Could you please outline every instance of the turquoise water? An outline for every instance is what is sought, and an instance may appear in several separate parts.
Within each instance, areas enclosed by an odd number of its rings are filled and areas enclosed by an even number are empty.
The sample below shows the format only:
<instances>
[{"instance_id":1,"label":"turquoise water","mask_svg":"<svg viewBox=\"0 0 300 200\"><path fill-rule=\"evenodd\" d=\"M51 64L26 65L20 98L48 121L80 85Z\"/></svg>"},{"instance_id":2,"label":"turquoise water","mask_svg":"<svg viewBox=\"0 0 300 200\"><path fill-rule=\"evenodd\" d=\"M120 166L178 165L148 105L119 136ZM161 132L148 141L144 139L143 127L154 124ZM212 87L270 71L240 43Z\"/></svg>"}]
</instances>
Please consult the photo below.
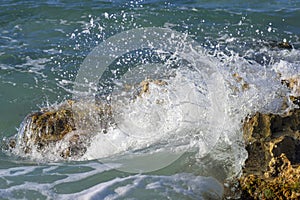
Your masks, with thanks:
<instances>
[{"instance_id":1,"label":"turquoise water","mask_svg":"<svg viewBox=\"0 0 300 200\"><path fill-rule=\"evenodd\" d=\"M47 1L4 1L0 4L0 139L17 134L17 129L25 116L29 113L70 98L74 95L72 87L76 79L76 75L84 60L96 46L121 32L139 28L162 27L187 35L199 44L204 53L199 54L199 58L213 57L209 62L217 74L214 81L205 78L205 74L193 75L183 72L185 78L196 84L206 86L208 91L202 98L201 102L207 103L209 108L204 112L214 113L204 125L211 132L221 119L223 128L216 131L224 135L226 146L213 146L212 153L199 156L194 150L209 134L196 138L192 130L186 131L186 141L191 141L192 153L186 153L169 166L147 173L130 173L117 170L118 164L96 159L90 159L66 161L40 160L30 157L25 158L4 151L0 152L0 199L129 199L219 199L222 192L223 180L238 173L246 157L241 139L240 122L246 115L256 111L278 111L278 94L286 92L286 88L281 88L276 73L290 71L287 76L299 75L300 54L298 50L300 46L300 1L189 1L84 1L80 2L51 0ZM230 85L235 84L230 75L237 72L255 89L243 93L235 93ZM272 45L286 40L293 45L294 50L283 50ZM180 146L181 132L172 140L166 140L174 146ZM139 146L134 146L132 151L139 151ZM95 150L91 147L89 152L92 156ZM218 140L221 135L214 135L214 140ZM220 105L219 109L214 109L214 105ZM154 146L158 144L148 142Z\"/></svg>"}]
</instances>

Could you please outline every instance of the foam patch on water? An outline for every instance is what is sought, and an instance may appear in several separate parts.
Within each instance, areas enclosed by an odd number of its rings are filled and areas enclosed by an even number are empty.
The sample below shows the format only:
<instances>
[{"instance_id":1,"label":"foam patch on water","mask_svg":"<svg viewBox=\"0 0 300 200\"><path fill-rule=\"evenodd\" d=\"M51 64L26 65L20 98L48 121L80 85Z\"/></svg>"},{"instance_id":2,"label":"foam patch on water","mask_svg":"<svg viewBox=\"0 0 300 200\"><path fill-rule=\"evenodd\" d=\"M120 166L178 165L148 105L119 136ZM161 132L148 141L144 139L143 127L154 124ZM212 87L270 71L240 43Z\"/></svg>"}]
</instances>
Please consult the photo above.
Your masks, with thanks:
<instances>
[{"instance_id":1,"label":"foam patch on water","mask_svg":"<svg viewBox=\"0 0 300 200\"><path fill-rule=\"evenodd\" d=\"M155 199L159 198L162 199L168 198L175 199L187 198L195 199L221 199L223 195L223 186L217 181L213 178L209 177L205 177L195 176L191 174L178 174L170 176L160 176L142 175L130 176L123 178L117 178L102 184L97 185L86 190L80 193L69 196L66 196L66 198L87 199L99 199L110 200L123 198L146 199Z\"/></svg>"},{"instance_id":2,"label":"foam patch on water","mask_svg":"<svg viewBox=\"0 0 300 200\"><path fill-rule=\"evenodd\" d=\"M136 198L141 199L170 198L178 199L182 198L213 199L220 199L223 194L223 186L215 179L211 177L203 177L185 173L181 173L170 176L148 175L129 175L124 177L123 175L106 179L104 183L101 177L105 176L118 166L117 164L101 164L97 162L91 162L87 163L78 163L75 165L63 163L55 163L43 166L44 165L37 166L33 165L25 166L18 166L7 169L0 170L1 178L1 183L0 194L3 199L30 199L34 198L51 199L105 199ZM94 177L98 177L99 181L88 182ZM70 191L70 184L75 184Z\"/></svg>"},{"instance_id":3,"label":"foam patch on water","mask_svg":"<svg viewBox=\"0 0 300 200\"><path fill-rule=\"evenodd\" d=\"M54 199L60 198L59 191L58 193L56 187L65 184L84 180L86 178L92 177L96 175L112 169L118 165L116 164L105 165L95 162L89 162L91 163L73 165L69 164L69 165L62 163L56 163L49 165L45 166L41 165L41 166L30 165L19 167L18 166L7 169L0 169L1 179L1 185L0 194L1 198L10 199L18 199L23 198L27 199L38 198ZM43 177L43 179L39 178Z\"/></svg>"}]
</instances>

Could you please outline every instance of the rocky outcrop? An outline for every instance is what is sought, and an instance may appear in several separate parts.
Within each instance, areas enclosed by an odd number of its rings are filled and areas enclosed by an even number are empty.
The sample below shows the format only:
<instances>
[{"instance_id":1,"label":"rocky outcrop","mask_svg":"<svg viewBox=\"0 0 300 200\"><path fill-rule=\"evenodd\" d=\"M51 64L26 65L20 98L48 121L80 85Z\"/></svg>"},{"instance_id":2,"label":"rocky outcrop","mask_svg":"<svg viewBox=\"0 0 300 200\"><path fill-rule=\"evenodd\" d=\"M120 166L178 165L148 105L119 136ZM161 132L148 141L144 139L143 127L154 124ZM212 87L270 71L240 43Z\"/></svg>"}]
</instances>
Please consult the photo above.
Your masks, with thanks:
<instances>
[{"instance_id":1,"label":"rocky outcrop","mask_svg":"<svg viewBox=\"0 0 300 200\"><path fill-rule=\"evenodd\" d=\"M40 111L32 113L25 117L19 129L18 134L6 140L3 145L5 150L10 151L17 149L27 155L35 151L41 154L51 151L57 150L60 157L64 159L80 157L85 153L90 143L90 141L95 134L106 134L108 128L113 126L115 122L113 118L112 107L111 105L103 102L96 102L92 100L82 99L78 101L68 100L58 105L41 109ZM146 79L137 86L129 86L123 90L134 90L133 99L141 98L150 93L150 85L153 84L160 86L165 86L168 82L161 80Z\"/></svg>"},{"instance_id":2,"label":"rocky outcrop","mask_svg":"<svg viewBox=\"0 0 300 200\"><path fill-rule=\"evenodd\" d=\"M294 48L293 45L286 41L279 42L277 41L268 41L270 42L265 42L265 45L270 48L284 49L288 50L292 50Z\"/></svg>"},{"instance_id":3,"label":"rocky outcrop","mask_svg":"<svg viewBox=\"0 0 300 200\"><path fill-rule=\"evenodd\" d=\"M300 199L300 109L295 109L283 115L257 113L245 121L243 128L244 137L247 151L248 151L248 158L245 163L242 176L239 180L242 191L242 199Z\"/></svg>"},{"instance_id":4,"label":"rocky outcrop","mask_svg":"<svg viewBox=\"0 0 300 200\"><path fill-rule=\"evenodd\" d=\"M99 105L93 102L85 101L86 102L80 101L67 100L67 101L55 106L41 109L40 111L32 113L26 116L20 127L18 134L8 140L5 146L5 150L12 150L16 148L20 151L24 152L25 155L35 151L43 153L55 147L62 158L66 158L84 155L90 139L96 132L102 131L102 133L106 133L106 130L109 123L112 123L111 116L111 106L104 104Z\"/></svg>"},{"instance_id":5,"label":"rocky outcrop","mask_svg":"<svg viewBox=\"0 0 300 200\"><path fill-rule=\"evenodd\" d=\"M300 168L299 164L294 166L291 163L284 153L279 156L272 158L269 164L269 168L267 172L263 176L252 174L248 174L244 175L240 178L240 182L243 193L241 199L287 199L300 199Z\"/></svg>"},{"instance_id":6,"label":"rocky outcrop","mask_svg":"<svg viewBox=\"0 0 300 200\"><path fill-rule=\"evenodd\" d=\"M76 130L74 119L74 114L71 106L73 102L68 102L59 109L45 109L39 112L32 113L26 117L21 128L21 132L20 132L22 140L24 144L24 151L29 153L31 144L37 145L37 149L41 149L48 145L49 143L58 141L64 138L66 134Z\"/></svg>"},{"instance_id":7,"label":"rocky outcrop","mask_svg":"<svg viewBox=\"0 0 300 200\"><path fill-rule=\"evenodd\" d=\"M296 105L300 106L300 76L296 75L295 75L292 77L283 79L281 82L289 88L291 92L291 95L289 97L290 101Z\"/></svg>"},{"instance_id":8,"label":"rocky outcrop","mask_svg":"<svg viewBox=\"0 0 300 200\"><path fill-rule=\"evenodd\" d=\"M241 199L300 199L300 107L300 77L296 74L289 76L284 75L279 72L281 79L281 83L289 89L289 96L286 100L286 104L289 105L291 110L287 111L283 114L263 113L257 113L244 120L243 127L243 135L248 156L243 169L242 175L239 179L239 188L241 191ZM283 42L275 45L279 48L292 49L293 47L289 43ZM286 108L282 110L288 110Z\"/></svg>"}]
</instances>

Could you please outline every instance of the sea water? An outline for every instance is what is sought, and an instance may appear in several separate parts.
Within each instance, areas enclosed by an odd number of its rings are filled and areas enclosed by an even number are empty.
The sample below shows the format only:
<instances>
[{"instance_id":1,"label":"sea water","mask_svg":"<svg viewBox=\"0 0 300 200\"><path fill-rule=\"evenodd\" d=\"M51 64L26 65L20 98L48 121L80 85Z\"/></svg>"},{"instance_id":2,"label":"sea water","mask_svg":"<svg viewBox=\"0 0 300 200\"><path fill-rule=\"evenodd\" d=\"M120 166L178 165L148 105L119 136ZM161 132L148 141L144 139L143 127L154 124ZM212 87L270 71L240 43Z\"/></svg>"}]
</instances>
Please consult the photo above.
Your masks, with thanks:
<instances>
[{"instance_id":1,"label":"sea water","mask_svg":"<svg viewBox=\"0 0 300 200\"><path fill-rule=\"evenodd\" d=\"M241 127L244 118L258 111L279 113L294 106L288 102L284 104L290 92L281 83L282 78L296 77L299 73L299 67L300 1L225 1L93 1L75 2L53 1L2 1L0 7L0 132L1 140L20 133L20 125L27 114L45 107L57 105L67 99L79 99L85 96L108 100L116 108L114 117L117 125L110 127L105 134L93 130L94 136L88 146L85 154L79 158L65 160L55 154L56 148L45 154L34 153L25 155L18 151L8 152L3 150L0 154L0 199L221 199L224 192L224 181L239 175L247 155L243 142ZM149 84L150 92L136 98L140 82L147 79L157 79L165 81L165 85ZM81 69L89 69L99 65L104 74L94 74L99 82L92 82L93 73ZM289 42L294 46L292 50L277 48L276 43ZM115 56L109 67L103 68L107 53ZM147 49L131 49L135 44L144 45L141 41L148 44ZM137 86L129 91L123 90L125 85ZM88 62L91 56L100 63ZM81 75L88 80L82 83Z\"/></svg>"}]
</instances>

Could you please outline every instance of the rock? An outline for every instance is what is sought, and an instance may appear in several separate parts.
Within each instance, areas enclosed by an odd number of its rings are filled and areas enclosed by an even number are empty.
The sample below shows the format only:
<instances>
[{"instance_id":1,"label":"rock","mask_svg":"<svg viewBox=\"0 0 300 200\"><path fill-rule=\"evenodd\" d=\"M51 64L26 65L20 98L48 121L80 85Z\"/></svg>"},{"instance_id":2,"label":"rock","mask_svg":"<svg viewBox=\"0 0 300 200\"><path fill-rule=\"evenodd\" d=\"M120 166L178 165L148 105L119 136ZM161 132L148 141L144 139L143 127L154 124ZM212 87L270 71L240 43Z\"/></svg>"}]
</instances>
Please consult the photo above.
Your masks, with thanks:
<instances>
[{"instance_id":1,"label":"rock","mask_svg":"<svg viewBox=\"0 0 300 200\"><path fill-rule=\"evenodd\" d=\"M277 44L278 47L282 49L290 49L288 50L293 49L293 47L290 43L286 42L281 42Z\"/></svg>"},{"instance_id":2,"label":"rock","mask_svg":"<svg viewBox=\"0 0 300 200\"><path fill-rule=\"evenodd\" d=\"M252 174L243 175L240 179L241 188L243 189L242 199L270 199L274 200L278 199L300 199L300 165L292 166L289 160L285 155L286 154L282 154L278 157L274 157L270 162L269 166L269 170L263 176Z\"/></svg>"},{"instance_id":3,"label":"rock","mask_svg":"<svg viewBox=\"0 0 300 200\"><path fill-rule=\"evenodd\" d=\"M300 130L300 78L297 74L290 76L284 76L279 72L281 83L287 87L289 92L285 100L286 106L281 108L285 113L280 115L272 113L257 113L244 120L243 125L243 135L248 156L243 168L242 174L238 179L240 185L236 189L240 194L240 199L300 199ZM277 43L274 47L291 49L293 47L287 43ZM236 73L234 76L238 82L244 81Z\"/></svg>"},{"instance_id":4,"label":"rock","mask_svg":"<svg viewBox=\"0 0 300 200\"><path fill-rule=\"evenodd\" d=\"M19 129L18 134L6 140L2 148L9 151L15 149L17 149L27 155L33 152L38 152L41 154L48 152L58 151L57 154L63 159L78 157L82 156L86 151L90 143L91 138L96 134L100 133L105 134L108 128L114 126L113 114L111 105L104 103L81 99L83 100L78 101L68 100L58 105L47 108L44 108L37 112L32 113L25 117ZM153 84L160 86L166 86L167 82L159 80L146 79L140 83L138 87L126 86L125 90L136 90L137 94L133 94L133 98L143 98L145 95L150 93L150 85Z\"/></svg>"},{"instance_id":5,"label":"rock","mask_svg":"<svg viewBox=\"0 0 300 200\"><path fill-rule=\"evenodd\" d=\"M293 45L285 41L281 42L275 41L271 41L267 43L267 46L271 46L269 47L274 48L285 49L289 50L293 49Z\"/></svg>"},{"instance_id":6,"label":"rock","mask_svg":"<svg viewBox=\"0 0 300 200\"><path fill-rule=\"evenodd\" d=\"M48 151L52 148L56 147L59 152L59 155L63 158L78 156L80 156L84 154L89 144L89 140L93 134L93 130L102 130L102 133L105 133L109 123L112 123L111 116L111 106L104 104L100 105L93 102L85 101L76 101L68 100L54 107L44 108L37 112L32 113L25 117L25 118L21 125L17 136L10 138L5 146L5 149L11 149L18 148L26 154L30 154L33 150L42 153Z\"/></svg>"},{"instance_id":7,"label":"rock","mask_svg":"<svg viewBox=\"0 0 300 200\"><path fill-rule=\"evenodd\" d=\"M160 86L164 86L168 84L166 81L161 80L145 79L147 80L144 80L139 84L140 88L139 86L139 92L138 97L142 97L145 94L149 94L150 92L150 84L154 84Z\"/></svg>"},{"instance_id":8,"label":"rock","mask_svg":"<svg viewBox=\"0 0 300 200\"><path fill-rule=\"evenodd\" d=\"M300 97L292 96L293 95L289 96L289 98L293 104L294 104L300 107Z\"/></svg>"},{"instance_id":9,"label":"rock","mask_svg":"<svg viewBox=\"0 0 300 200\"><path fill-rule=\"evenodd\" d=\"M232 75L236 82L240 84L241 91L243 91L243 92L249 89L250 86L249 85L238 73L233 73ZM237 87L235 87L234 90L239 91L239 88Z\"/></svg>"},{"instance_id":10,"label":"rock","mask_svg":"<svg viewBox=\"0 0 300 200\"><path fill-rule=\"evenodd\" d=\"M296 75L295 76L288 78L283 78L281 81L281 83L287 86L290 91L289 99L291 102L299 107L300 107L300 77Z\"/></svg>"},{"instance_id":11,"label":"rock","mask_svg":"<svg viewBox=\"0 0 300 200\"><path fill-rule=\"evenodd\" d=\"M280 156L282 154L284 154L289 160L291 162L294 164L300 163L300 154L299 156L300 151L299 147L300 147L299 139L296 139L292 137L288 136L282 136L278 138L277 138L270 142L270 153L272 157L272 158L276 158Z\"/></svg>"},{"instance_id":12,"label":"rock","mask_svg":"<svg viewBox=\"0 0 300 200\"><path fill-rule=\"evenodd\" d=\"M283 78L281 81L281 83L285 85L289 88L291 92L294 96L294 98L295 98L299 97L300 93L300 77L295 75L295 76L287 78Z\"/></svg>"},{"instance_id":13,"label":"rock","mask_svg":"<svg viewBox=\"0 0 300 200\"><path fill-rule=\"evenodd\" d=\"M248 159L246 160L242 175L239 180L242 191L242 199L300 199L300 109L295 109L283 115L255 113L255 115L244 121L243 131L246 148L248 152Z\"/></svg>"},{"instance_id":14,"label":"rock","mask_svg":"<svg viewBox=\"0 0 300 200\"><path fill-rule=\"evenodd\" d=\"M71 104L69 102L65 104L59 109L45 109L42 111L33 113L27 116L24 121L21 131L22 137L21 135L23 141L27 147L25 151L29 151L29 143L33 143L33 144L38 146L38 148L42 148L47 145L51 142L55 142L60 140L67 134L74 130L76 130L74 122L74 118Z\"/></svg>"}]
</instances>

